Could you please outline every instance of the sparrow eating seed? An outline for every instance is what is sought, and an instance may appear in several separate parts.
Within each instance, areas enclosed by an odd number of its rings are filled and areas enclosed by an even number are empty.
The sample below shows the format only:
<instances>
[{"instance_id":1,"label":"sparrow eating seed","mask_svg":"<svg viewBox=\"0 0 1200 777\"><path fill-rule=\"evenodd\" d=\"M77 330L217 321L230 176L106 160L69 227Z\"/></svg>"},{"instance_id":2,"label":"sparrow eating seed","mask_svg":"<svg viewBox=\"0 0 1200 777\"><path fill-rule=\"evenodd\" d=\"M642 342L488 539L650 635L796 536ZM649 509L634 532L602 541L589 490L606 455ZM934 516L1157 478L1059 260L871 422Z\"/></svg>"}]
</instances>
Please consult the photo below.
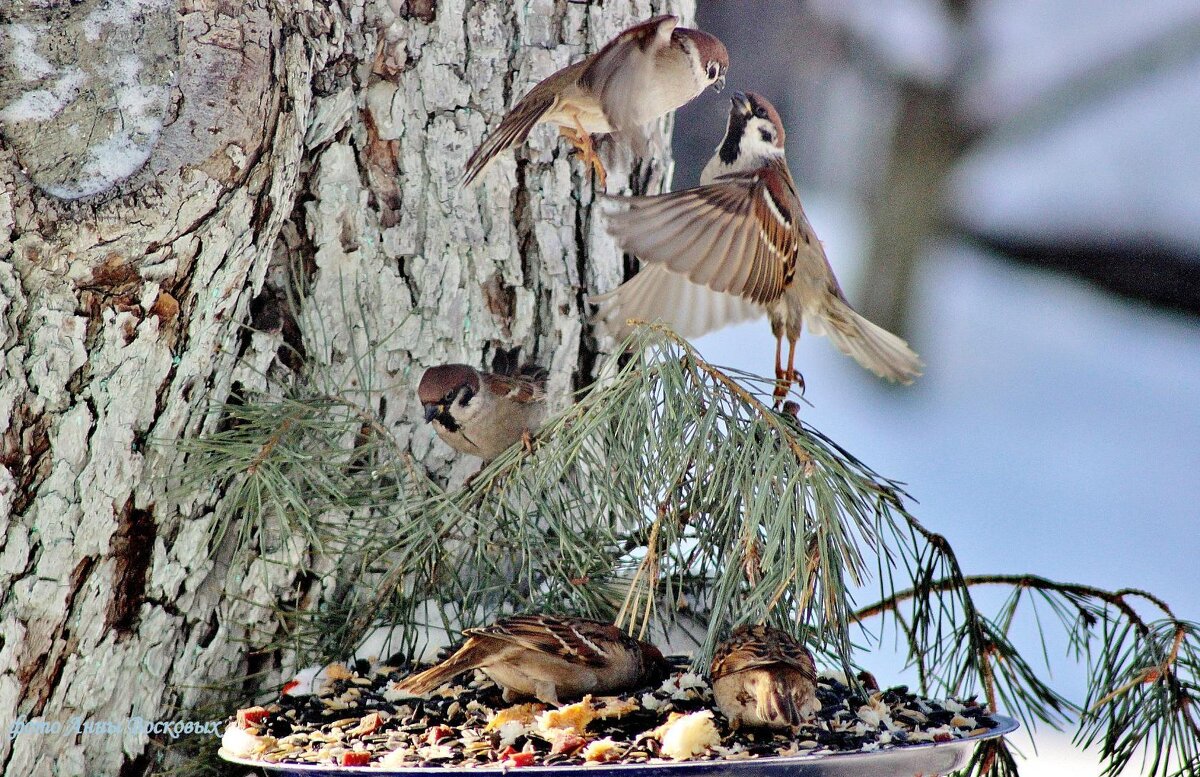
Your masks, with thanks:
<instances>
[{"instance_id":1,"label":"sparrow eating seed","mask_svg":"<svg viewBox=\"0 0 1200 777\"><path fill-rule=\"evenodd\" d=\"M513 376L504 376L480 371L465 364L449 364L429 368L423 375L418 387L418 396L424 408L425 420L433 425L439 437L456 451L479 457L488 462L520 440L529 438L541 424L546 412L543 374L526 369Z\"/></svg>"},{"instance_id":2,"label":"sparrow eating seed","mask_svg":"<svg viewBox=\"0 0 1200 777\"><path fill-rule=\"evenodd\" d=\"M600 307L596 317L619 339L628 332L627 319L663 320L684 337L695 337L723 326L767 313L776 341L776 405L798 378L794 365L796 344L804 322L812 334L827 334L837 347L880 377L909 384L920 372L923 363L902 339L867 320L851 308L804 212L785 159L783 126L775 108L760 95L738 93L733 97L726 135L701 174L702 186L656 196L609 198L621 208L609 213L609 231L625 251L642 259L643 267L636 276L609 293L592 298ZM786 370L780 357L784 337L790 344Z\"/></svg>"},{"instance_id":3,"label":"sparrow eating seed","mask_svg":"<svg viewBox=\"0 0 1200 777\"><path fill-rule=\"evenodd\" d=\"M741 726L795 729L820 706L816 698L816 672L813 657L805 646L781 630L762 625L738 627L717 649L710 668L715 703L734 727Z\"/></svg>"},{"instance_id":4,"label":"sparrow eating seed","mask_svg":"<svg viewBox=\"0 0 1200 777\"><path fill-rule=\"evenodd\" d=\"M661 15L627 29L604 46L599 52L556 72L533 87L474 152L466 164L462 183L469 186L499 152L524 142L535 124L553 123L595 171L601 188L605 186L606 174L592 143L591 134L631 131L687 103L711 85L718 90L723 86L729 58L725 47L717 38L701 31L679 27L677 16Z\"/></svg>"},{"instance_id":5,"label":"sparrow eating seed","mask_svg":"<svg viewBox=\"0 0 1200 777\"><path fill-rule=\"evenodd\" d=\"M660 681L670 670L659 649L646 642L637 640L610 624L581 618L546 615L524 615L504 619L486 627L465 630L467 641L450 657L436 666L400 681L397 690L415 695L427 694L462 673L479 668L502 688L505 702L531 696L556 707L561 699L592 693L616 693Z\"/></svg>"}]
</instances>

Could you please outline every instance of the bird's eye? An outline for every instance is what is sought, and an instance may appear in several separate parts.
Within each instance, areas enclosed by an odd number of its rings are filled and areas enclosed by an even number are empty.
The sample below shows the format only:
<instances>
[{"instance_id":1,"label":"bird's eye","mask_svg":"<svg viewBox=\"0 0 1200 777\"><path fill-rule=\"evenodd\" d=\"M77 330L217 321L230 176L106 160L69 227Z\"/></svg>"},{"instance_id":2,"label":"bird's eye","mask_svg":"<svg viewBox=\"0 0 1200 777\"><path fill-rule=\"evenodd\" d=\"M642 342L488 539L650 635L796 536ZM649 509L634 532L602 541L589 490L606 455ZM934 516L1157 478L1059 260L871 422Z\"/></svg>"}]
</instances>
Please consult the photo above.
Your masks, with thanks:
<instances>
[{"instance_id":1,"label":"bird's eye","mask_svg":"<svg viewBox=\"0 0 1200 777\"><path fill-rule=\"evenodd\" d=\"M760 106L755 108L754 114L756 117L765 119L767 117L767 113L764 107Z\"/></svg>"},{"instance_id":2,"label":"bird's eye","mask_svg":"<svg viewBox=\"0 0 1200 777\"><path fill-rule=\"evenodd\" d=\"M718 77L719 73L719 66L715 63L709 63L707 70L707 76L709 80L714 80Z\"/></svg>"},{"instance_id":3,"label":"bird's eye","mask_svg":"<svg viewBox=\"0 0 1200 777\"><path fill-rule=\"evenodd\" d=\"M465 387L462 392L462 395L460 401L460 405L464 406L469 402L474 395L474 391L469 387Z\"/></svg>"}]
</instances>

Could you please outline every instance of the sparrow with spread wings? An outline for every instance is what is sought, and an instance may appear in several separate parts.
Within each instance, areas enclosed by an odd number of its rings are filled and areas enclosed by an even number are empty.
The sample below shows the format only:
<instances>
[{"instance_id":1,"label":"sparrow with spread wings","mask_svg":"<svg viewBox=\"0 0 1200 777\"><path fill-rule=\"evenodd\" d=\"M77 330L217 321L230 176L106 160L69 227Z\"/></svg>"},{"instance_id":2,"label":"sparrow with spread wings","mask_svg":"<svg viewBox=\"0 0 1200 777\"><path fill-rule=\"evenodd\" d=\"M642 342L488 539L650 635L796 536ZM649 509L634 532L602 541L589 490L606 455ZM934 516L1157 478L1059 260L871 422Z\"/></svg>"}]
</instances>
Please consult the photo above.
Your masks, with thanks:
<instances>
[{"instance_id":1,"label":"sparrow with spread wings","mask_svg":"<svg viewBox=\"0 0 1200 777\"><path fill-rule=\"evenodd\" d=\"M581 618L549 615L521 615L498 621L490 626L466 630L467 641L448 659L425 671L408 677L398 683L395 690L423 696L469 670L480 669L502 688L505 701L532 696L545 703L557 706L561 699L577 697L590 693L611 693L638 688L662 680L670 667L655 646L627 635L613 625Z\"/></svg>"},{"instance_id":2,"label":"sparrow with spread wings","mask_svg":"<svg viewBox=\"0 0 1200 777\"><path fill-rule=\"evenodd\" d=\"M803 210L784 156L784 129L776 109L759 94L734 95L726 135L701 175L702 186L656 196L610 198L616 207L609 215L609 230L623 249L642 260L642 271L614 291L592 298L600 306L596 316L618 339L628 333L628 319L662 320L684 337L695 337L729 324L767 314L776 340L776 405L799 378L795 368L795 347L805 323L811 333L827 335L841 351L880 377L907 384L920 374L922 362L903 340L857 314L845 298L824 251ZM786 369L782 360L782 341L790 343Z\"/></svg>"},{"instance_id":3,"label":"sparrow with spread wings","mask_svg":"<svg viewBox=\"0 0 1200 777\"><path fill-rule=\"evenodd\" d=\"M524 142L536 124L553 123L595 171L601 188L606 184L606 173L592 143L591 134L632 131L692 100L710 85L719 90L723 85L729 57L725 47L716 37L694 29L678 27L678 16L662 15L626 29L595 54L559 70L534 86L503 119L466 162L463 183L469 186L500 152Z\"/></svg>"}]
</instances>

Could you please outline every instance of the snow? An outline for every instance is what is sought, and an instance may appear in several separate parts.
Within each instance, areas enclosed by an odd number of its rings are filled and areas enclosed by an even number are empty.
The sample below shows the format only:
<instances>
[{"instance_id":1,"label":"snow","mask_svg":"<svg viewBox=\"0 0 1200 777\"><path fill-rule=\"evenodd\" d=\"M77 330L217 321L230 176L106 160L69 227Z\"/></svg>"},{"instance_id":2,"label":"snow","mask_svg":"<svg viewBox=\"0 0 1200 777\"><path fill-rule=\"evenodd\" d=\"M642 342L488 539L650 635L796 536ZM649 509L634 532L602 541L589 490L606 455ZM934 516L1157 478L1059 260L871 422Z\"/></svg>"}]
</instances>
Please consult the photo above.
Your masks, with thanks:
<instances>
[{"instance_id":1,"label":"snow","mask_svg":"<svg viewBox=\"0 0 1200 777\"><path fill-rule=\"evenodd\" d=\"M106 27L126 26L135 23L139 16L149 13L171 11L173 4L170 0L108 0L97 7L83 19L82 27L86 40L94 42L99 40Z\"/></svg>"},{"instance_id":2,"label":"snow","mask_svg":"<svg viewBox=\"0 0 1200 777\"><path fill-rule=\"evenodd\" d=\"M100 192L137 171L147 159L158 134L147 141L134 138L131 132L127 130L115 134L104 140L94 144L87 149L87 159L74 179L58 184L46 184L44 188L52 195L65 199L75 199Z\"/></svg>"},{"instance_id":3,"label":"snow","mask_svg":"<svg viewBox=\"0 0 1200 777\"><path fill-rule=\"evenodd\" d=\"M954 178L950 200L958 218L974 230L990 234L1059 240L1085 236L1124 241L1151 239L1200 248L1200 146L1195 141L1195 128L1200 126L1200 61L1199 57L1188 66L1154 74L1136 87L1079 107L1052 126L1018 137L1002 134L984 143L964 159Z\"/></svg>"},{"instance_id":4,"label":"snow","mask_svg":"<svg viewBox=\"0 0 1200 777\"><path fill-rule=\"evenodd\" d=\"M65 198L74 198L96 193L133 174L144 164L157 141L163 122L163 108L168 100L169 92L167 85L142 82L139 77L143 62L135 55L128 54L118 57L112 76L114 95L121 120L113 133L106 138L89 146L86 159L75 179L47 189L54 195Z\"/></svg>"},{"instance_id":5,"label":"snow","mask_svg":"<svg viewBox=\"0 0 1200 777\"><path fill-rule=\"evenodd\" d=\"M39 31L27 25L21 24L10 24L8 28L8 35L12 47L9 58L19 77L24 81L33 81L50 75L56 70L50 63L36 51L35 42Z\"/></svg>"},{"instance_id":6,"label":"snow","mask_svg":"<svg viewBox=\"0 0 1200 777\"><path fill-rule=\"evenodd\" d=\"M69 68L49 89L38 89L27 91L0 110L0 123L5 124L21 122L43 122L54 118L71 102L77 97L81 89L88 79L85 73L77 68Z\"/></svg>"},{"instance_id":7,"label":"snow","mask_svg":"<svg viewBox=\"0 0 1200 777\"><path fill-rule=\"evenodd\" d=\"M1036 752L1020 734L1008 740L1019 751L1018 762L1021 777L1100 777L1102 770L1098 748L1081 751L1073 745L1068 734L1060 732L1047 730L1039 733ZM1140 758L1135 757L1127 767L1119 773L1125 777L1136 777L1142 773Z\"/></svg>"},{"instance_id":8,"label":"snow","mask_svg":"<svg viewBox=\"0 0 1200 777\"><path fill-rule=\"evenodd\" d=\"M68 199L82 197L102 191L137 171L145 162L156 143L163 124L163 109L170 95L166 84L145 83L139 79L142 63L136 55L125 55L118 58L111 76L114 97L121 119L112 133L89 146L83 163L77 174L67 181L46 187L51 194ZM27 110L21 118L13 119L13 106L0 113L0 120L44 121L61 111L68 99L57 102L53 113L35 114ZM27 93L13 105L22 105L39 92ZM80 83L86 78L81 71L76 70ZM71 100L79 91L77 87L70 94Z\"/></svg>"},{"instance_id":9,"label":"snow","mask_svg":"<svg viewBox=\"0 0 1200 777\"><path fill-rule=\"evenodd\" d=\"M46 24L15 23L0 26L0 36L9 47L4 63L13 76L0 109L0 124L10 131L7 139L22 151L25 163L42 189L64 199L80 198L103 191L141 169L156 145L167 113L171 85L175 77L163 57L174 44L162 37L162 32L175 26L171 0L103 0L79 20L68 20L65 30ZM63 43L81 37L92 43L79 50L74 44L64 50ZM67 63L55 63L47 52L66 51ZM71 139L88 138L87 147Z\"/></svg>"}]
</instances>

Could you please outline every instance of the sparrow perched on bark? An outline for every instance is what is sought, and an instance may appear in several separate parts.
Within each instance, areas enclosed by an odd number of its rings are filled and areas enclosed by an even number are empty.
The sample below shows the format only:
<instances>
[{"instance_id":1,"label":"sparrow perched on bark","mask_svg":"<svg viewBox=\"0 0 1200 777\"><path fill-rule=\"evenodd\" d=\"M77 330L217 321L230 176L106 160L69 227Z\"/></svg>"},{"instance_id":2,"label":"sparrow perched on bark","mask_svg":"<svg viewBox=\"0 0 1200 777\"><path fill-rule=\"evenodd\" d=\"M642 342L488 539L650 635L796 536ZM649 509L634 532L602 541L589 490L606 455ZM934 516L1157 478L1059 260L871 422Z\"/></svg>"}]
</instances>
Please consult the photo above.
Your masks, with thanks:
<instances>
[{"instance_id":1,"label":"sparrow perched on bark","mask_svg":"<svg viewBox=\"0 0 1200 777\"><path fill-rule=\"evenodd\" d=\"M804 212L785 159L783 125L775 108L759 94L734 94L726 134L703 171L700 186L657 196L610 198L619 207L609 214L609 231L625 251L642 259L643 267L636 276L613 291L592 299L601 306L596 316L618 338L628 333L627 319L663 320L685 337L694 337L726 325L767 313L776 341L776 404L799 377L794 367L795 347L804 322L811 333L828 335L839 349L882 378L908 383L921 372L922 362L903 340L872 323L851 309ZM787 368L783 368L781 352L784 337L789 341Z\"/></svg>"},{"instance_id":2,"label":"sparrow perched on bark","mask_svg":"<svg viewBox=\"0 0 1200 777\"><path fill-rule=\"evenodd\" d=\"M700 31L677 26L679 18L664 14L629 28L607 43L599 52L558 71L531 88L466 162L463 181L468 186L500 152L524 142L532 128L539 123L553 123L595 171L602 189L606 183L605 171L591 141L591 134L634 130L692 100L711 84L719 91L723 86L729 57L725 46L716 37Z\"/></svg>"},{"instance_id":3,"label":"sparrow perched on bark","mask_svg":"<svg viewBox=\"0 0 1200 777\"><path fill-rule=\"evenodd\" d=\"M505 701L531 696L556 707L560 699L592 693L610 693L637 688L661 680L670 670L658 648L629 636L613 625L587 619L546 615L524 615L504 619L486 627L465 630L467 641L452 656L432 668L404 679L396 686L397 690L417 695L427 694L460 674L479 668L502 688Z\"/></svg>"},{"instance_id":4,"label":"sparrow perched on bark","mask_svg":"<svg viewBox=\"0 0 1200 777\"><path fill-rule=\"evenodd\" d=\"M816 671L813 657L806 647L783 631L764 625L738 627L717 649L710 668L714 696L717 706L733 726L745 726L795 729L820 706L816 698Z\"/></svg>"},{"instance_id":5,"label":"sparrow perched on bark","mask_svg":"<svg viewBox=\"0 0 1200 777\"><path fill-rule=\"evenodd\" d=\"M433 424L439 437L457 451L479 457L488 462L520 440L529 438L541 424L546 414L544 375L527 367L512 377L483 372L464 364L448 364L429 368L423 375L418 387L419 398L424 408L426 421Z\"/></svg>"}]
</instances>

